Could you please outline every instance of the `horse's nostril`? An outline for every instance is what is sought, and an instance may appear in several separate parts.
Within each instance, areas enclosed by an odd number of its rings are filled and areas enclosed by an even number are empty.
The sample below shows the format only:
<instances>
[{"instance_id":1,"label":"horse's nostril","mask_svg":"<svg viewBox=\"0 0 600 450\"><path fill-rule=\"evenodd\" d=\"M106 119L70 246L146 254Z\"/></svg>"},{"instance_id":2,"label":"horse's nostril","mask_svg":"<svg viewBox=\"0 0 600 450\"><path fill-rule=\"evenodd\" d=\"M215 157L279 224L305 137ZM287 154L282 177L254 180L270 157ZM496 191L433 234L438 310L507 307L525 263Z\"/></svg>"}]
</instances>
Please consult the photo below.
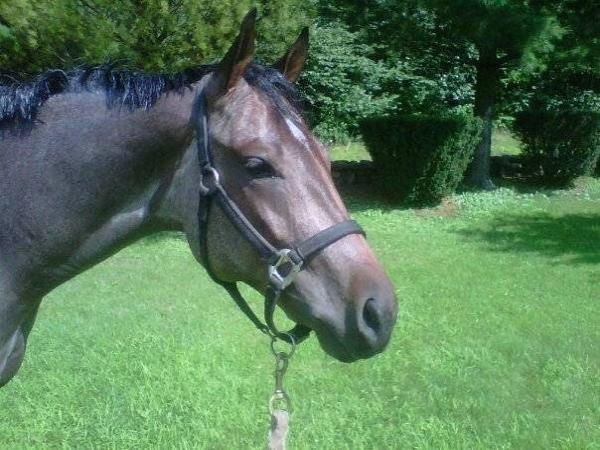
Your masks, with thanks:
<instances>
[{"instance_id":1,"label":"horse's nostril","mask_svg":"<svg viewBox=\"0 0 600 450\"><path fill-rule=\"evenodd\" d=\"M377 308L377 304L375 298L368 298L364 305L363 314L363 319L366 325L372 330L376 333L378 333L380 329L381 325L379 314Z\"/></svg>"}]
</instances>

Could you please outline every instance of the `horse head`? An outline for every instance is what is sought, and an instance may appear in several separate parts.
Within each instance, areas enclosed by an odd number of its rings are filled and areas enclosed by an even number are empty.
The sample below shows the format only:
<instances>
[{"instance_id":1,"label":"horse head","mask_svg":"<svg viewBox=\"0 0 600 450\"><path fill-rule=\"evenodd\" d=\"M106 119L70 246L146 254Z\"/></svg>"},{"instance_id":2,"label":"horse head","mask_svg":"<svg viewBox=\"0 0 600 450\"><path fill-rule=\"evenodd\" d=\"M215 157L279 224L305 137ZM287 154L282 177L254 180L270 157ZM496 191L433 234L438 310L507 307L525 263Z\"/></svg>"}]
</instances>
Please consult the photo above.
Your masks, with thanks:
<instances>
[{"instance_id":1,"label":"horse head","mask_svg":"<svg viewBox=\"0 0 600 450\"><path fill-rule=\"evenodd\" d=\"M308 50L308 31L304 30L287 52L272 67L253 63L256 12L252 10L243 21L239 35L219 65L202 83L202 119L206 120L206 136L197 136L211 148L211 170L218 173L219 185L259 235L276 248L292 248L336 224L348 221L349 214L332 180L330 161L325 147L312 133L303 118L295 83L304 65ZM354 231L336 237L304 264L291 285L282 291L279 304L290 318L315 332L324 350L341 361L350 361L371 356L383 350L389 340L397 316L397 302L392 285L363 235ZM268 264L240 229L221 203L211 206L206 218L206 240L204 260L215 278L224 282L243 282L264 293L269 289ZM197 226L187 230L193 248L199 248ZM206 172L204 176L217 176Z\"/></svg>"}]
</instances>

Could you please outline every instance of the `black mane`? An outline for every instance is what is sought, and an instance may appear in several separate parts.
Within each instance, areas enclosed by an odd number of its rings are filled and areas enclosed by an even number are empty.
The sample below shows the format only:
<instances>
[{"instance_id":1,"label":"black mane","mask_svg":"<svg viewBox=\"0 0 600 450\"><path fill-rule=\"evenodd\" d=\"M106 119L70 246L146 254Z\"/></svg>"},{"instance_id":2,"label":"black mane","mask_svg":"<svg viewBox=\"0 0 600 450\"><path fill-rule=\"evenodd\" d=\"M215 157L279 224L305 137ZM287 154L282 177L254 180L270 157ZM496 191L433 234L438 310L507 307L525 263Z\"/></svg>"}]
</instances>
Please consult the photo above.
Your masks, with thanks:
<instances>
[{"instance_id":1,"label":"black mane","mask_svg":"<svg viewBox=\"0 0 600 450\"><path fill-rule=\"evenodd\" d=\"M150 109L163 94L170 92L180 92L191 84L199 80L215 69L216 65L205 65L173 75L145 73L126 69L115 69L109 65L82 68L66 72L61 70L52 70L39 75L29 82L13 82L0 85L0 130L15 127L27 127L35 124L39 109L51 96L66 92L76 92L98 90L104 91L108 108L123 107L131 111L138 109ZM302 101L294 85L290 83L275 69L254 63L247 68L244 77L247 82L266 94L268 98L282 114L289 115L290 107L297 111L301 110Z\"/></svg>"}]
</instances>

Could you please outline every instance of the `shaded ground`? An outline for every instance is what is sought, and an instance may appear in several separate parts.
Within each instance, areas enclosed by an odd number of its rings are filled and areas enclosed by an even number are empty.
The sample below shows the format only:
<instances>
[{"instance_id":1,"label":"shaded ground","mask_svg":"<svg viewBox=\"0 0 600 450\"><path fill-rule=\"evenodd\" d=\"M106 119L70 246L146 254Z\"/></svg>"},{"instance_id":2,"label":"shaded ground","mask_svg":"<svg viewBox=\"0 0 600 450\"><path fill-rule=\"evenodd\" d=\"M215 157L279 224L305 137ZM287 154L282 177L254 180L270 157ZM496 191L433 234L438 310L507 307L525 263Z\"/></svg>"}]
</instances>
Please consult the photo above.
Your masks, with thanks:
<instances>
[{"instance_id":1,"label":"shaded ground","mask_svg":"<svg viewBox=\"0 0 600 450\"><path fill-rule=\"evenodd\" d=\"M461 233L468 239L486 242L492 250L508 252L524 252L537 253L564 264L600 264L600 207L598 213L567 214L558 216L543 212L531 215L508 214L497 218L486 224L486 228L465 230Z\"/></svg>"}]
</instances>

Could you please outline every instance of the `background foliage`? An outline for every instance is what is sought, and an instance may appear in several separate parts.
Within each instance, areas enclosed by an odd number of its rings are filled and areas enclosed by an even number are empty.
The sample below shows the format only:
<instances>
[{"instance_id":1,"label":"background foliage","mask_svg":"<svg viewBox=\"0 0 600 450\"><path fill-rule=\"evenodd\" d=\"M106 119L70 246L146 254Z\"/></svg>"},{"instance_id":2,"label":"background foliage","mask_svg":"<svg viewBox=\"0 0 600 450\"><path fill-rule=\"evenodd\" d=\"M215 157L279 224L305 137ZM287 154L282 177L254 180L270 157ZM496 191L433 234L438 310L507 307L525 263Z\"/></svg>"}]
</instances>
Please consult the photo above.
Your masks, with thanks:
<instances>
[{"instance_id":1,"label":"background foliage","mask_svg":"<svg viewBox=\"0 0 600 450\"><path fill-rule=\"evenodd\" d=\"M358 33L350 31L346 25L336 22L315 25L311 38L311 55L306 68L300 79L300 84L310 104L309 117L315 126L315 131L323 138L330 141L344 141L358 132L358 122L361 118L384 115L397 110L398 95L386 89L386 85L399 73L400 69L393 68L371 58L375 51L374 46L361 42Z\"/></svg>"},{"instance_id":2,"label":"background foliage","mask_svg":"<svg viewBox=\"0 0 600 450\"><path fill-rule=\"evenodd\" d=\"M600 111L600 6L595 0L326 0L259 0L224 1L196 0L13 0L0 3L0 72L8 75L4 80L21 79L47 69L109 62L149 71L176 72L184 68L215 61L223 55L233 39L242 16L252 5L259 7L258 57L267 62L275 60L294 39L302 26L311 25L311 48L308 63L299 83L310 104L307 114L318 136L333 143L361 138L358 124L365 119L414 114L432 117L470 110L484 121L484 130L467 178L474 186L492 188L489 172L490 145L495 124L511 125L513 116L538 111L583 110L596 112Z\"/></svg>"},{"instance_id":3,"label":"background foliage","mask_svg":"<svg viewBox=\"0 0 600 450\"><path fill-rule=\"evenodd\" d=\"M301 5L285 0L257 1L243 0L238 1L226 0L215 2L208 0L131 0L115 2L110 0L14 0L0 3L0 67L5 71L20 74L31 74L51 68L67 68L83 64L96 64L108 61L122 61L135 68L151 71L175 72L188 67L213 61L223 56L235 37L242 17L253 6L258 6L261 19L257 29L260 35L258 51L260 57L274 59L295 38L302 26L309 24L314 16L314 8L308 3Z\"/></svg>"},{"instance_id":4,"label":"background foliage","mask_svg":"<svg viewBox=\"0 0 600 450\"><path fill-rule=\"evenodd\" d=\"M535 110L525 111L518 114L514 123L514 128L524 145L524 155L542 169L544 178L560 182L567 183L580 176L588 176L592 174L600 156L600 113L587 110Z\"/></svg>"},{"instance_id":5,"label":"background foliage","mask_svg":"<svg viewBox=\"0 0 600 450\"><path fill-rule=\"evenodd\" d=\"M455 190L461 181L473 154L481 133L481 121L467 113L444 116L430 116L416 115L366 120L361 123L361 130L378 173L377 182L388 198L406 200L415 204L435 204Z\"/></svg>"}]
</instances>

